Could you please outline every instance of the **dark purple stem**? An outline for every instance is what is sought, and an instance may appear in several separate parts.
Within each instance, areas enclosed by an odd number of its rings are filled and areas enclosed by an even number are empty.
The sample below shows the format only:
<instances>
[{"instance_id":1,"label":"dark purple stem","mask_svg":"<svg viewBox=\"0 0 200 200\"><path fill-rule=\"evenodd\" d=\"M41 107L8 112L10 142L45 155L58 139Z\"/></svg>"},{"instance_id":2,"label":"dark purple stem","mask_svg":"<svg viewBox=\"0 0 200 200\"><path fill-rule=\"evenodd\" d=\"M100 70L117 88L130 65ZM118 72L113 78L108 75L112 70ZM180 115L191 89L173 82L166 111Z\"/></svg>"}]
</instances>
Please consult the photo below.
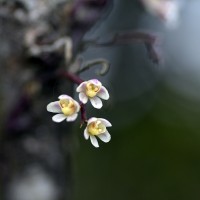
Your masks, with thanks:
<instances>
[{"instance_id":1,"label":"dark purple stem","mask_svg":"<svg viewBox=\"0 0 200 200\"><path fill-rule=\"evenodd\" d=\"M141 31L128 31L126 32L118 32L114 34L113 35L109 40L101 42L102 41L99 42L95 40L88 41L84 41L83 45L83 49L87 48L90 46L95 46L97 47L114 45L129 44L132 42L140 42L144 43L150 59L152 60L152 62L159 64L159 63L161 60L159 48L160 44L160 39L158 35L153 34L149 32Z\"/></svg>"},{"instance_id":2,"label":"dark purple stem","mask_svg":"<svg viewBox=\"0 0 200 200\"><path fill-rule=\"evenodd\" d=\"M78 84L78 85L82 83L84 80L83 80L78 76L75 74L65 71L59 71L58 75L61 76L65 77L72 81L74 83Z\"/></svg>"},{"instance_id":3,"label":"dark purple stem","mask_svg":"<svg viewBox=\"0 0 200 200\"><path fill-rule=\"evenodd\" d=\"M81 125L84 125L82 124L87 123L87 118L86 114L85 103L84 105L81 101L80 105L81 109L80 108L81 114Z\"/></svg>"},{"instance_id":4,"label":"dark purple stem","mask_svg":"<svg viewBox=\"0 0 200 200\"><path fill-rule=\"evenodd\" d=\"M141 31L128 31L130 32L125 32L117 33L116 37L115 35L115 40L120 43L120 42L125 43L125 42L129 43L131 41L148 43L152 44L156 41L158 36L155 35L149 32Z\"/></svg>"}]
</instances>

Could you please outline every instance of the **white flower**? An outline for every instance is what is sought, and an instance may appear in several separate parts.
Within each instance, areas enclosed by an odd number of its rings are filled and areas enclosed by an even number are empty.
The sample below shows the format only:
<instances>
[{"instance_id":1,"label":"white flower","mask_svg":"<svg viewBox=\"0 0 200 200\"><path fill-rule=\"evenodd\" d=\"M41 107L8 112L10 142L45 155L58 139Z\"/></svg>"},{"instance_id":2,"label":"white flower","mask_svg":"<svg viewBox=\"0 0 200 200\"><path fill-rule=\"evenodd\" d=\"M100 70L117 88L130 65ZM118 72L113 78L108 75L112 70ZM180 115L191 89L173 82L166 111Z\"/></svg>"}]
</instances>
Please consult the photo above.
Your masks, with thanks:
<instances>
[{"instance_id":1,"label":"white flower","mask_svg":"<svg viewBox=\"0 0 200 200\"><path fill-rule=\"evenodd\" d=\"M102 103L101 99L108 100L109 98L109 94L107 90L104 86L102 86L101 82L96 79L92 79L92 80L82 82L77 88L76 91L79 92L79 98L82 103L85 104L88 102L88 98L91 102L91 103L95 108L100 109L102 107Z\"/></svg>"},{"instance_id":2,"label":"white flower","mask_svg":"<svg viewBox=\"0 0 200 200\"><path fill-rule=\"evenodd\" d=\"M90 137L90 140L93 146L95 146L97 148L99 147L98 140L97 142L96 136L101 140L106 143L110 141L111 140L111 136L107 130L106 127L110 127L112 126L110 122L108 120L101 118L97 118L93 117L88 120L87 126L84 131L84 136L87 141Z\"/></svg>"},{"instance_id":3,"label":"white flower","mask_svg":"<svg viewBox=\"0 0 200 200\"><path fill-rule=\"evenodd\" d=\"M61 95L57 98L59 98L59 101L52 102L47 105L47 111L54 113L60 113L53 116L52 119L55 122L61 122L66 119L68 122L76 120L78 113L80 109L80 107L79 103L74 100L74 99L67 95Z\"/></svg>"}]
</instances>

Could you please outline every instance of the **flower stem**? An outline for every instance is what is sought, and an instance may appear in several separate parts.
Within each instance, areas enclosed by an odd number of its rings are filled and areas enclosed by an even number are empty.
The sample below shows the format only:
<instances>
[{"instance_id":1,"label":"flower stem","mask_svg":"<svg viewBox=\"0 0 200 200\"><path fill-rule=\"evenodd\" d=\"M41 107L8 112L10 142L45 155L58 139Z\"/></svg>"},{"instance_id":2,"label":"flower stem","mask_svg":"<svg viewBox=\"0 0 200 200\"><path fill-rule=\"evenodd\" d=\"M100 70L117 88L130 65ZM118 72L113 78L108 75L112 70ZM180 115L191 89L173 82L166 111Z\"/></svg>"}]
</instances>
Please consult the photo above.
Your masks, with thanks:
<instances>
[{"instance_id":1,"label":"flower stem","mask_svg":"<svg viewBox=\"0 0 200 200\"><path fill-rule=\"evenodd\" d=\"M68 72L64 71L60 71L59 74L60 75L67 78L73 82L77 84L79 84L83 82L83 81L80 77L75 74Z\"/></svg>"},{"instance_id":2,"label":"flower stem","mask_svg":"<svg viewBox=\"0 0 200 200\"><path fill-rule=\"evenodd\" d=\"M85 123L87 123L87 118L86 114L85 103L84 105L81 101L80 105L81 109L80 108L81 114L81 126Z\"/></svg>"}]
</instances>

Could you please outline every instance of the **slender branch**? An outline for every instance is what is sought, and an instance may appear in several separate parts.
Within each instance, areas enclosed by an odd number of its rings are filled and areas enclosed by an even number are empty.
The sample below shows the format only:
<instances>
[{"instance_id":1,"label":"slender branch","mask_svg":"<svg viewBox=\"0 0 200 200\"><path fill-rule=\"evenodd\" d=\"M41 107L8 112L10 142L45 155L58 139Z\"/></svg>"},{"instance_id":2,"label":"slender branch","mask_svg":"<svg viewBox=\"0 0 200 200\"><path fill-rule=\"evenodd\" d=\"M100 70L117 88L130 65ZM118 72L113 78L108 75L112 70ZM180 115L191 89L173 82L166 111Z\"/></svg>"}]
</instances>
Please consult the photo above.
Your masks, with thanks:
<instances>
[{"instance_id":1,"label":"slender branch","mask_svg":"<svg viewBox=\"0 0 200 200\"><path fill-rule=\"evenodd\" d=\"M126 31L122 32L118 32L114 33L113 34L107 41L98 41L99 38L91 40L87 40L83 41L83 47L87 48L88 47L93 46L97 47L100 46L108 46L118 44L126 44L132 42L142 42L153 43L159 38L156 35L149 32L141 31Z\"/></svg>"},{"instance_id":2,"label":"slender branch","mask_svg":"<svg viewBox=\"0 0 200 200\"><path fill-rule=\"evenodd\" d=\"M71 81L79 85L80 84L84 81L75 74L64 71L65 72L60 72L60 76L61 75L67 78Z\"/></svg>"},{"instance_id":3,"label":"slender branch","mask_svg":"<svg viewBox=\"0 0 200 200\"><path fill-rule=\"evenodd\" d=\"M77 72L80 73L81 73L91 68L92 67L94 67L100 64L101 66L101 70L96 72L97 75L101 75L101 76L106 74L109 70L110 66L110 63L105 59L93 59L95 60L91 60L85 63L84 64L82 68Z\"/></svg>"},{"instance_id":4,"label":"slender branch","mask_svg":"<svg viewBox=\"0 0 200 200\"><path fill-rule=\"evenodd\" d=\"M125 32L117 32L112 35L108 40L104 41L97 41L99 40L98 38L96 39L84 41L83 42L82 47L83 45L83 49L90 47L104 47L114 45L120 45L129 44L133 42L140 42L144 43L150 59L153 63L159 64L159 63L161 59L159 51L160 51L159 48L156 49L155 46L158 47L159 41L160 37L159 39L158 35L143 31L129 31Z\"/></svg>"},{"instance_id":5,"label":"slender branch","mask_svg":"<svg viewBox=\"0 0 200 200\"><path fill-rule=\"evenodd\" d=\"M123 42L122 43L128 42L126 43L133 42L138 42L153 43L157 40L157 36L153 34L148 32L138 31L128 31L130 32L125 32L117 33L115 37L117 42L119 43Z\"/></svg>"},{"instance_id":6,"label":"slender branch","mask_svg":"<svg viewBox=\"0 0 200 200\"><path fill-rule=\"evenodd\" d=\"M80 105L81 107L80 112L81 110L81 126L85 123L87 123L87 118L86 114L85 103L84 105L81 101Z\"/></svg>"}]
</instances>

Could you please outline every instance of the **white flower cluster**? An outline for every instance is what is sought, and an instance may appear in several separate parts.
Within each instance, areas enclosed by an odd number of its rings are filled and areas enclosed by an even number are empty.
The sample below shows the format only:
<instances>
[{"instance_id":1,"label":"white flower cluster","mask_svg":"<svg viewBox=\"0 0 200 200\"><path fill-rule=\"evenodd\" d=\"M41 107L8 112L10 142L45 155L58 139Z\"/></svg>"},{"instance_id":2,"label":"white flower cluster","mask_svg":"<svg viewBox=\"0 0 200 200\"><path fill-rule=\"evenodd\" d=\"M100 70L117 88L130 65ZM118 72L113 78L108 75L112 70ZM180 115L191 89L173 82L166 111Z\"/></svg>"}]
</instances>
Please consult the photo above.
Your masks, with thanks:
<instances>
[{"instance_id":1,"label":"white flower cluster","mask_svg":"<svg viewBox=\"0 0 200 200\"><path fill-rule=\"evenodd\" d=\"M61 95L57 98L60 100L52 102L47 105L47 111L54 113L56 113L52 118L53 121L58 123L63 121L65 120L68 122L74 121L77 119L78 113L80 110L80 104L71 97L67 95ZM102 87L102 83L96 79L92 79L92 80L82 82L77 88L76 91L79 92L79 99L81 103L86 104L89 99L94 108L100 109L103 105L102 100L100 99L107 100L109 99L109 94L107 90L103 85ZM111 123L107 120L102 118L98 118L92 117L87 121L87 125L84 131L84 136L86 140L90 138L91 143L96 147L100 147L99 146L98 142L96 138L97 137L104 142L109 142L111 138L111 136L107 130L106 127L112 127Z\"/></svg>"}]
</instances>

